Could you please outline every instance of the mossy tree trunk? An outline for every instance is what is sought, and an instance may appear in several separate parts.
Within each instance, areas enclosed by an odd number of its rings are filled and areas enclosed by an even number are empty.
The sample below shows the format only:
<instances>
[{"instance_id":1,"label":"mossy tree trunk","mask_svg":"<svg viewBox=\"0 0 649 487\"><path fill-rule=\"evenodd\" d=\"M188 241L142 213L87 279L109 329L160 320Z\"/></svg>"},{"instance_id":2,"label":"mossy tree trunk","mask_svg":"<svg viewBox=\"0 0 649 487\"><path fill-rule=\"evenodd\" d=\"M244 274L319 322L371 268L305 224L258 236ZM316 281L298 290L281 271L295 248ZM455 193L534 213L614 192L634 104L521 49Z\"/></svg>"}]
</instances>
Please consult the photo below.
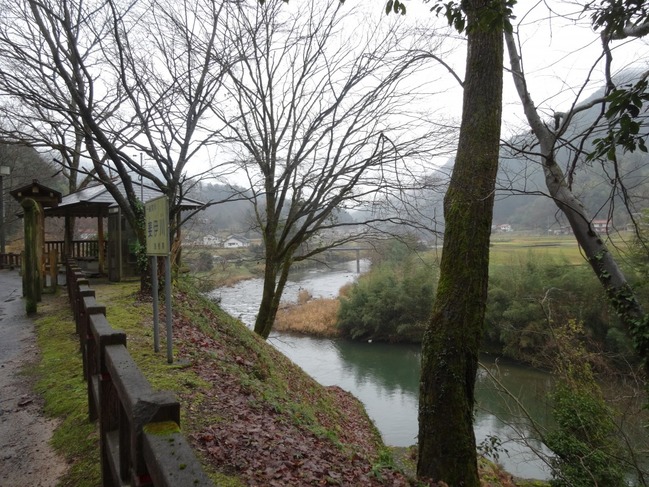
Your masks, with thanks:
<instances>
[{"instance_id":1,"label":"mossy tree trunk","mask_svg":"<svg viewBox=\"0 0 649 487\"><path fill-rule=\"evenodd\" d=\"M267 205L265 209L266 224L263 228L265 255L265 267L262 298L255 323L254 330L262 338L267 339L273 327L274 323L292 263L292 247L287 248L278 244L278 216L275 209L276 204L275 195L271 193L273 178L267 178Z\"/></svg>"},{"instance_id":2,"label":"mossy tree trunk","mask_svg":"<svg viewBox=\"0 0 649 487\"><path fill-rule=\"evenodd\" d=\"M490 0L469 0L462 3L468 22L468 44L462 120L457 155L449 187L444 201L445 231L438 289L431 318L423 339L419 408L419 452L417 468L418 476L444 482L453 486L478 487L479 483L475 439L473 427L474 389L487 295L488 264L495 184L498 161L502 106L503 52L502 29L477 26L479 11L490 6Z\"/></svg>"},{"instance_id":3,"label":"mossy tree trunk","mask_svg":"<svg viewBox=\"0 0 649 487\"><path fill-rule=\"evenodd\" d=\"M43 219L38 217L41 211L37 202L30 198L26 198L21 202L24 212L24 238L25 246L23 266L23 292L26 302L26 311L28 315L37 312L37 304L41 299L41 260L42 246L39 250L40 234L43 232L38 223Z\"/></svg>"},{"instance_id":4,"label":"mossy tree trunk","mask_svg":"<svg viewBox=\"0 0 649 487\"><path fill-rule=\"evenodd\" d=\"M278 264L273 262L267 262L266 264L262 297L255 324L255 332L266 340L272 330L279 307L280 302L288 277L290 266L285 264L278 266Z\"/></svg>"}]
</instances>

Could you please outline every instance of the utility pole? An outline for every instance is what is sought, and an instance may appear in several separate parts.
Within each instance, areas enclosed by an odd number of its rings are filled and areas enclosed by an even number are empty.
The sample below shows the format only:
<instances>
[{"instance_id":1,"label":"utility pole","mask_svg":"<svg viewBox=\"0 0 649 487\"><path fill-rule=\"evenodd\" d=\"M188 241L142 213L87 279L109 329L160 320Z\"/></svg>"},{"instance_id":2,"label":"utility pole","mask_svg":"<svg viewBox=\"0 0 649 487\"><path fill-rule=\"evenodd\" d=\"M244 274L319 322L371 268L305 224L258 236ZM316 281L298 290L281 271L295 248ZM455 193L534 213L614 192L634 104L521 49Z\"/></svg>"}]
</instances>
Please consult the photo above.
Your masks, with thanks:
<instances>
[{"instance_id":1,"label":"utility pole","mask_svg":"<svg viewBox=\"0 0 649 487\"><path fill-rule=\"evenodd\" d=\"M139 172L138 172L140 187L140 200L143 204L144 203L143 194L143 175ZM143 152L141 151L140 150L139 155L140 171L142 170L143 166ZM137 156L134 153L133 157Z\"/></svg>"},{"instance_id":2,"label":"utility pole","mask_svg":"<svg viewBox=\"0 0 649 487\"><path fill-rule=\"evenodd\" d=\"M9 175L12 169L8 166L0 166L0 254L6 254L5 224L4 189L4 176Z\"/></svg>"},{"instance_id":3,"label":"utility pole","mask_svg":"<svg viewBox=\"0 0 649 487\"><path fill-rule=\"evenodd\" d=\"M144 203L143 194L143 176L140 172L140 184L141 196L140 200L142 203L143 204ZM143 168L143 152L141 152L139 153L140 159L140 170L144 169Z\"/></svg>"}]
</instances>

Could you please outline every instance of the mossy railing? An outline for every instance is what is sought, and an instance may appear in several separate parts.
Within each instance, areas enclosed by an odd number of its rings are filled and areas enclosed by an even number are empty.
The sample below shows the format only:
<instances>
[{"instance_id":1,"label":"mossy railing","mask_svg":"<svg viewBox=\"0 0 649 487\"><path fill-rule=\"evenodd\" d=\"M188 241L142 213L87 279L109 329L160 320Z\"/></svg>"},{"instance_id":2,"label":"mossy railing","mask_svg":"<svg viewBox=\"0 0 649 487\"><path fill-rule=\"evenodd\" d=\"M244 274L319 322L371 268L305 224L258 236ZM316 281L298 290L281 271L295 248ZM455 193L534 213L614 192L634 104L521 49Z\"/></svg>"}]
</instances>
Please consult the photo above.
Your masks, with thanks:
<instances>
[{"instance_id":1,"label":"mossy railing","mask_svg":"<svg viewBox=\"0 0 649 487\"><path fill-rule=\"evenodd\" d=\"M102 478L103 486L118 486L215 487L203 471L192 450L180 431L180 405L171 391L154 391L133 360L126 348L126 334L112 328L105 315L106 308L96 301L95 292L74 260L67 260L66 276L70 302L73 311L83 359L83 368L88 387L89 419L99 423Z\"/></svg>"}]
</instances>

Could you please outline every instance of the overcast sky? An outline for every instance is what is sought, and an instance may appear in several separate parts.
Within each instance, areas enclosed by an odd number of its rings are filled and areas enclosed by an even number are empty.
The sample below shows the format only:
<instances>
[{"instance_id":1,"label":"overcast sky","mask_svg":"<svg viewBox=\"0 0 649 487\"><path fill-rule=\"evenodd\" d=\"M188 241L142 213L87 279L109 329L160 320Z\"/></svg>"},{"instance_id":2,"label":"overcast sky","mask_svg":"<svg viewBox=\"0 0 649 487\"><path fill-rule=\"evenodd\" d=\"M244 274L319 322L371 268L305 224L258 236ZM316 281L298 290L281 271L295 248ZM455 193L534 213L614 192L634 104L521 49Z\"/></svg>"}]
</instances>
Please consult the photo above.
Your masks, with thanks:
<instances>
[{"instance_id":1,"label":"overcast sky","mask_svg":"<svg viewBox=\"0 0 649 487\"><path fill-rule=\"evenodd\" d=\"M545 111L556 110L566 110L574 102L576 93L590 76L590 82L581 97L582 101L603 85L603 63L597 61L602 51L599 35L591 29L589 16L581 13L583 7L575 2L550 0L544 2L520 0L513 9L516 17L513 21L515 31L521 39L523 64L527 77L529 91L535 103ZM646 40L616 42L614 49L614 71L630 66L648 70L649 50ZM506 71L504 79L504 128L503 135L527 125L510 73ZM449 96L445 97L446 103L445 111L459 119L461 112L461 89L449 78ZM424 4L422 0L409 0L407 13L417 19L427 15L434 16L429 10L431 4ZM463 78L465 51L463 45L455 51L450 62ZM505 51L505 67L509 67L508 55ZM440 25L445 24L445 19L440 18ZM595 64L595 71L590 72Z\"/></svg>"},{"instance_id":2,"label":"overcast sky","mask_svg":"<svg viewBox=\"0 0 649 487\"><path fill-rule=\"evenodd\" d=\"M519 36L522 48L523 65L527 75L528 87L533 100L543 113L567 110L575 100L576 94L591 77L580 98L582 101L603 85L603 63L600 58L602 49L598 34L592 30L589 17L581 13L583 7L573 2L554 0L538 1L520 0L514 8L515 18L513 22L515 31ZM444 58L460 77L464 78L465 52L465 34L460 35L448 27L445 18L436 19L430 8L433 3L426 4L423 0L407 0L408 10L406 18L408 22L433 22L448 33L450 45L455 47L451 54ZM435 91L444 95L430 97L431 110L436 110L439 115L453 118L459 123L461 114L462 90L457 81L431 60L431 72L422 73L422 77L433 76L440 79L435 82ZM507 70L504 75L503 139L513 133L529 129L510 74ZM614 71L630 66L646 69L649 50L646 41L636 40L632 42L617 42L614 51ZM345 5L359 7L366 15L387 21L384 9L372 0L355 0L359 3ZM442 165L448 160L444 157L434 163ZM505 68L509 67L508 55L505 51Z\"/></svg>"}]
</instances>

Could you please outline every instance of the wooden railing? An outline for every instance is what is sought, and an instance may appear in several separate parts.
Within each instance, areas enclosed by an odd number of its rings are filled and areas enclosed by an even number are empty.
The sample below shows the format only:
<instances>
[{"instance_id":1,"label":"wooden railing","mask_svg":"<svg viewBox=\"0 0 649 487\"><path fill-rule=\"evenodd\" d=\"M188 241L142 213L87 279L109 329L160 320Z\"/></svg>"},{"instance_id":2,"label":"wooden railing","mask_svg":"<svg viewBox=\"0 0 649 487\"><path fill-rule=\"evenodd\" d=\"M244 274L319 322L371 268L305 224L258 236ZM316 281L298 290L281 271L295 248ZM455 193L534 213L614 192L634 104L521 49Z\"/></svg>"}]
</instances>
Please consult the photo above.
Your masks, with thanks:
<instances>
[{"instance_id":1,"label":"wooden railing","mask_svg":"<svg viewBox=\"0 0 649 487\"><path fill-rule=\"evenodd\" d=\"M7 253L3 254L0 254L0 269L4 269L7 268L12 269L20 267L21 263L21 255L14 253Z\"/></svg>"},{"instance_id":2,"label":"wooden railing","mask_svg":"<svg viewBox=\"0 0 649 487\"><path fill-rule=\"evenodd\" d=\"M170 391L154 391L133 360L126 348L126 335L112 328L105 315L106 308L96 301L95 292L74 260L67 263L66 272L70 303L73 311L83 359L83 369L88 388L89 419L99 422L102 478L103 486L142 486L187 487L215 486L204 472L189 445L180 432L180 405Z\"/></svg>"},{"instance_id":3,"label":"wooden railing","mask_svg":"<svg viewBox=\"0 0 649 487\"><path fill-rule=\"evenodd\" d=\"M70 250L71 254L70 257L77 259L97 259L99 254L99 244L98 240L72 240ZM55 250L58 254L59 262L63 262L64 252L64 241L45 241L45 251L47 256L51 250ZM106 252L106 242L104 242L105 250Z\"/></svg>"}]
</instances>

